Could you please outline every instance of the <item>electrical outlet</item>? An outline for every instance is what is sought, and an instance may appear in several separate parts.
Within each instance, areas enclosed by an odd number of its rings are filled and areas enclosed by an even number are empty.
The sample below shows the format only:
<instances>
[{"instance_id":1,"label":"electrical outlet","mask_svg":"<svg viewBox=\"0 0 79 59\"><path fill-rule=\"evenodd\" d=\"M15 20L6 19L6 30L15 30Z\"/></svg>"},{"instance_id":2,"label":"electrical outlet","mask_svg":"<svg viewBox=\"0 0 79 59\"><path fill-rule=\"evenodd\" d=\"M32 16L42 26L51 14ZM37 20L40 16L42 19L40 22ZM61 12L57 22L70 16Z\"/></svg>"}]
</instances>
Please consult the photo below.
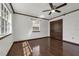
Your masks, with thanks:
<instances>
[{"instance_id":1,"label":"electrical outlet","mask_svg":"<svg viewBox=\"0 0 79 59\"><path fill-rule=\"evenodd\" d=\"M71 38L74 39L74 37Z\"/></svg>"}]
</instances>

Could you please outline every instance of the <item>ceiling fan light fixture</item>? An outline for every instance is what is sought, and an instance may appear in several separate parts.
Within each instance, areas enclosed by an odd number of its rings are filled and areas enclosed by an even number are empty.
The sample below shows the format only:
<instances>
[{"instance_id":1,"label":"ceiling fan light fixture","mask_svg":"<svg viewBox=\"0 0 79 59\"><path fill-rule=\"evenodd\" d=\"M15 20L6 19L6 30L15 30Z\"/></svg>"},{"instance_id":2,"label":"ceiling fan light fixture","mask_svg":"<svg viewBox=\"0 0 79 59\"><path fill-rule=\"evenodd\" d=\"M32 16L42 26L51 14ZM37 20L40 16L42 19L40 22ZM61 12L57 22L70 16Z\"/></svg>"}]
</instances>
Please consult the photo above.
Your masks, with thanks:
<instances>
[{"instance_id":1,"label":"ceiling fan light fixture","mask_svg":"<svg viewBox=\"0 0 79 59\"><path fill-rule=\"evenodd\" d=\"M38 17L45 18L45 16L43 15L41 15Z\"/></svg>"},{"instance_id":2,"label":"ceiling fan light fixture","mask_svg":"<svg viewBox=\"0 0 79 59\"><path fill-rule=\"evenodd\" d=\"M56 11L54 10L50 11L53 13Z\"/></svg>"}]
</instances>

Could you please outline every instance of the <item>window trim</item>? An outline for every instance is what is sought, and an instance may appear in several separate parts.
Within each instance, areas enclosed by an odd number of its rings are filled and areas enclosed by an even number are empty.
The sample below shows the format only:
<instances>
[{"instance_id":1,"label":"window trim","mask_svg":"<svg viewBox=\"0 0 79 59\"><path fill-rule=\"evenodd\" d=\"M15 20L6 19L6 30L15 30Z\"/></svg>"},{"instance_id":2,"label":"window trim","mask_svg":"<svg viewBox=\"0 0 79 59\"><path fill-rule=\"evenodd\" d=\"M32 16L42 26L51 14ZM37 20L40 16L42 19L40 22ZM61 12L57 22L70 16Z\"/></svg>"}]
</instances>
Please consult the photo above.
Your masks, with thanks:
<instances>
[{"instance_id":1,"label":"window trim","mask_svg":"<svg viewBox=\"0 0 79 59\"><path fill-rule=\"evenodd\" d=\"M6 14L6 17L5 17L1 16L0 17L1 18L5 20L3 21L7 21L10 25L11 27L12 23L11 25L12 21L10 24L8 20L10 19L8 18L9 19L6 18L7 16L10 16L11 20L12 19L11 15L12 15L5 3L1 3L0 2L1 6L3 4L3 7L6 8L6 13L8 12L8 15ZM0 37L0 41L1 40L6 37L12 35L12 28L11 31L7 32L4 31L4 33L1 33ZM1 14L3 12L4 15L4 10L2 10L1 12L0 10ZM5 28L5 23L4 26ZM5 29L4 28L4 30L5 30Z\"/></svg>"},{"instance_id":2,"label":"window trim","mask_svg":"<svg viewBox=\"0 0 79 59\"><path fill-rule=\"evenodd\" d=\"M1 37L0 36L0 40L1 40L13 34L11 33L5 35Z\"/></svg>"}]
</instances>

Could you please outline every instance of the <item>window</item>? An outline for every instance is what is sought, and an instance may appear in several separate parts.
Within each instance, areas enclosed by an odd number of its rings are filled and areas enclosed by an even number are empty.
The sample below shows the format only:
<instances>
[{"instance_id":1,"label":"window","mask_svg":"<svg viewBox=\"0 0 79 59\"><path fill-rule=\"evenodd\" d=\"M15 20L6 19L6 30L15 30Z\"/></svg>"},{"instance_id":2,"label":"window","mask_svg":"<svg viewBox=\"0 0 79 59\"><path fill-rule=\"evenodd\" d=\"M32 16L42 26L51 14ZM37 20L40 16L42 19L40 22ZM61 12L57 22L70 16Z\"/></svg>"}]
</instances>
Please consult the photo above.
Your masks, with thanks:
<instances>
[{"instance_id":1,"label":"window","mask_svg":"<svg viewBox=\"0 0 79 59\"><path fill-rule=\"evenodd\" d=\"M34 19L32 20L33 24L33 28L32 26L33 29L33 32L39 32L40 30L40 20Z\"/></svg>"},{"instance_id":2,"label":"window","mask_svg":"<svg viewBox=\"0 0 79 59\"><path fill-rule=\"evenodd\" d=\"M0 4L0 37L2 37L11 33L12 33L12 27L11 18L11 14L5 4L1 3Z\"/></svg>"}]
</instances>

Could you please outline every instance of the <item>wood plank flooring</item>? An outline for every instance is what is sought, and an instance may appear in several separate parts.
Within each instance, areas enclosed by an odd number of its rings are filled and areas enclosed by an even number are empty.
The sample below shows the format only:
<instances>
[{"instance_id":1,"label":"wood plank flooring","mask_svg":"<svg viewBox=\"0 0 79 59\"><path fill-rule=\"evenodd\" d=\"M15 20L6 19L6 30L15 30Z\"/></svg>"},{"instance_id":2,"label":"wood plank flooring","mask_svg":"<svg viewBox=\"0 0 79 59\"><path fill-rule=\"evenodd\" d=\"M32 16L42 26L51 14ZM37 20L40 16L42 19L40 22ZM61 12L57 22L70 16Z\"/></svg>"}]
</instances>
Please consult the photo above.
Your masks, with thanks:
<instances>
[{"instance_id":1,"label":"wood plank flooring","mask_svg":"<svg viewBox=\"0 0 79 59\"><path fill-rule=\"evenodd\" d=\"M41 39L30 40L28 41L32 49L32 56L79 56L79 46L75 45L65 42L54 39L50 38L39 38ZM8 56L24 56L23 52L22 43L23 42L17 42L16 44L15 42L11 49L7 55Z\"/></svg>"}]
</instances>

